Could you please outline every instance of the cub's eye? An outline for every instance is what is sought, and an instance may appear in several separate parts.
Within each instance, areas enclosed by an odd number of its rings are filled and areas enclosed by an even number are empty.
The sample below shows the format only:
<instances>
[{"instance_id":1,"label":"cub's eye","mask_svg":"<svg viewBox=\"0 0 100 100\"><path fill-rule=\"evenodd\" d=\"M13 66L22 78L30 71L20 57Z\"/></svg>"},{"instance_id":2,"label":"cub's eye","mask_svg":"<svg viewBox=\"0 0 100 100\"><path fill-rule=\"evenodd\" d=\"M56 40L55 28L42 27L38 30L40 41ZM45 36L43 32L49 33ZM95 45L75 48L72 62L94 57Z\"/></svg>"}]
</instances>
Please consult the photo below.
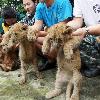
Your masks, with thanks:
<instances>
[{"instance_id":1,"label":"cub's eye","mask_svg":"<svg viewBox=\"0 0 100 100\"><path fill-rule=\"evenodd\" d=\"M17 33L14 34L17 36Z\"/></svg>"},{"instance_id":2,"label":"cub's eye","mask_svg":"<svg viewBox=\"0 0 100 100\"><path fill-rule=\"evenodd\" d=\"M52 38L49 38L49 40L52 40Z\"/></svg>"},{"instance_id":3,"label":"cub's eye","mask_svg":"<svg viewBox=\"0 0 100 100\"><path fill-rule=\"evenodd\" d=\"M24 28L23 26L22 30L26 30L25 26Z\"/></svg>"},{"instance_id":4,"label":"cub's eye","mask_svg":"<svg viewBox=\"0 0 100 100\"><path fill-rule=\"evenodd\" d=\"M11 42L15 43L15 40L14 40Z\"/></svg>"},{"instance_id":5,"label":"cub's eye","mask_svg":"<svg viewBox=\"0 0 100 100\"><path fill-rule=\"evenodd\" d=\"M1 44L1 46L5 46L7 44Z\"/></svg>"},{"instance_id":6,"label":"cub's eye","mask_svg":"<svg viewBox=\"0 0 100 100\"><path fill-rule=\"evenodd\" d=\"M62 42L62 39L58 39L58 42Z\"/></svg>"},{"instance_id":7,"label":"cub's eye","mask_svg":"<svg viewBox=\"0 0 100 100\"><path fill-rule=\"evenodd\" d=\"M52 38L49 39L51 43L53 40Z\"/></svg>"},{"instance_id":8,"label":"cub's eye","mask_svg":"<svg viewBox=\"0 0 100 100\"><path fill-rule=\"evenodd\" d=\"M10 38L11 38L11 36L7 36Z\"/></svg>"}]
</instances>

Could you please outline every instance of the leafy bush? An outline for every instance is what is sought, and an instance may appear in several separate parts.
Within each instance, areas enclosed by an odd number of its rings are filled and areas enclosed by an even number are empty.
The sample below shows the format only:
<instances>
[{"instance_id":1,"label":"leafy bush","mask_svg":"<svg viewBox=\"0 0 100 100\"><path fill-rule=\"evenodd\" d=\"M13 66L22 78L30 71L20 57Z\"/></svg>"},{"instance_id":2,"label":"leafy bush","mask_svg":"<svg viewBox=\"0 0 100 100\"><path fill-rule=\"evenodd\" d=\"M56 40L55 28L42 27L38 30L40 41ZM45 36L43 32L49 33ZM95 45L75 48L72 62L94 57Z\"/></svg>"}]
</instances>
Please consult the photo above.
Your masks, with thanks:
<instances>
[{"instance_id":1,"label":"leafy bush","mask_svg":"<svg viewBox=\"0 0 100 100\"><path fill-rule=\"evenodd\" d=\"M0 12L2 9L3 8L6 6L10 6L14 8L15 9L17 9L15 10L21 13L25 13L22 3L22 0L0 0L0 9L1 7Z\"/></svg>"}]
</instances>

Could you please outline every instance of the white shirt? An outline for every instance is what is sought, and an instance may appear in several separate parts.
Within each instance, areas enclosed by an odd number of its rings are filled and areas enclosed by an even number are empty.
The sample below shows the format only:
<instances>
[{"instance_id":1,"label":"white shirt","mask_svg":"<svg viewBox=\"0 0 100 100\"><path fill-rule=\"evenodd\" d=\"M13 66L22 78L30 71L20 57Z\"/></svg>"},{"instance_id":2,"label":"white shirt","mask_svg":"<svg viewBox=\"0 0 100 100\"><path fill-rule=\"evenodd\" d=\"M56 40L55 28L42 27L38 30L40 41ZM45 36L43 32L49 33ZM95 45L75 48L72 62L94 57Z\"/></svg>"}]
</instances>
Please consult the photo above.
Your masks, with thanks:
<instances>
[{"instance_id":1,"label":"white shirt","mask_svg":"<svg viewBox=\"0 0 100 100\"><path fill-rule=\"evenodd\" d=\"M74 0L74 4L73 15L76 17L82 17L83 18L86 25L89 26L97 24L100 24L100 0Z\"/></svg>"}]
</instances>

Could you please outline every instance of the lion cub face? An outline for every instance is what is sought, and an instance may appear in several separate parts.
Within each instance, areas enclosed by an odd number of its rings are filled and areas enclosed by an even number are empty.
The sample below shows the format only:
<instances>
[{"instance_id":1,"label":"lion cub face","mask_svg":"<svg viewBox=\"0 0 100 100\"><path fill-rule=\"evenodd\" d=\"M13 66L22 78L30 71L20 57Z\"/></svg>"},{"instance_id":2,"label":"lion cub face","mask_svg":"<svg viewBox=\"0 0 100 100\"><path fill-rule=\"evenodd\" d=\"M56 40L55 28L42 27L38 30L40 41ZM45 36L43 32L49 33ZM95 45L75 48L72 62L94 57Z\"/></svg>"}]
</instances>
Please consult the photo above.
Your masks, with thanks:
<instances>
[{"instance_id":1,"label":"lion cub face","mask_svg":"<svg viewBox=\"0 0 100 100\"><path fill-rule=\"evenodd\" d=\"M13 25L9 30L9 34L11 34L11 36L9 42L9 46L12 45L14 45L21 41L22 41L26 39L27 35L28 26L25 25L21 23L17 23Z\"/></svg>"},{"instance_id":2,"label":"lion cub face","mask_svg":"<svg viewBox=\"0 0 100 100\"><path fill-rule=\"evenodd\" d=\"M2 38L3 36L2 41L0 44L1 47L2 45L2 51L5 53L7 53L8 49L8 43L10 39L11 35L10 36L9 32L5 32L7 33L3 34Z\"/></svg>"},{"instance_id":3,"label":"lion cub face","mask_svg":"<svg viewBox=\"0 0 100 100\"><path fill-rule=\"evenodd\" d=\"M45 37L47 38L50 45L50 48L54 49L53 48L57 49L63 45L64 45L65 41L69 40L71 38L71 34L70 33L72 32L72 28L68 26L65 24L57 24L47 29L48 35Z\"/></svg>"}]
</instances>

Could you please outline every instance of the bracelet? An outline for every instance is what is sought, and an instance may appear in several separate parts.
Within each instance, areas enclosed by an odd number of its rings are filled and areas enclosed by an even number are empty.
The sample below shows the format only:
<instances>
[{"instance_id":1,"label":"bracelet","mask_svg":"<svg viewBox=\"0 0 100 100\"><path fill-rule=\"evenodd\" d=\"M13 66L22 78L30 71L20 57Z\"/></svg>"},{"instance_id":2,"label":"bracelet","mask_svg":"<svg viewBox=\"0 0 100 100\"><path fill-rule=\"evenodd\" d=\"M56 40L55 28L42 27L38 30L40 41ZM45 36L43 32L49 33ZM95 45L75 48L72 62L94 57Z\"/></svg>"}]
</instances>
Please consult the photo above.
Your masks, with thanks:
<instances>
[{"instance_id":1,"label":"bracelet","mask_svg":"<svg viewBox=\"0 0 100 100\"><path fill-rule=\"evenodd\" d=\"M89 29L87 28L85 28L86 34L90 34L89 31Z\"/></svg>"},{"instance_id":2,"label":"bracelet","mask_svg":"<svg viewBox=\"0 0 100 100\"><path fill-rule=\"evenodd\" d=\"M90 34L89 29L85 27L83 28L84 32L85 36L86 35Z\"/></svg>"}]
</instances>

